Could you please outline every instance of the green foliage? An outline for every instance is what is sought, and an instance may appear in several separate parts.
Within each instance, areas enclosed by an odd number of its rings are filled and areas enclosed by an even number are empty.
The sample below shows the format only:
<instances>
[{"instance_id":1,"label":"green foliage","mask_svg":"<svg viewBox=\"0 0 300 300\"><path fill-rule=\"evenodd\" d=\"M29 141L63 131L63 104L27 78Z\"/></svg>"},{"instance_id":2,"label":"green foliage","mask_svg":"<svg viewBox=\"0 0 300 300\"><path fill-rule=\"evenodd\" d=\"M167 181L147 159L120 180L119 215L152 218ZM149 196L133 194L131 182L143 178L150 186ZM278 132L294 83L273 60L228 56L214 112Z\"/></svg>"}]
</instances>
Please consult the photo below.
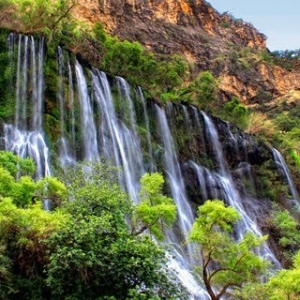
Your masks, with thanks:
<instances>
[{"instance_id":1,"label":"green foliage","mask_svg":"<svg viewBox=\"0 0 300 300\"><path fill-rule=\"evenodd\" d=\"M269 64L273 64L274 61L271 53L267 50L264 50L260 52L259 55L260 60L262 60L264 62Z\"/></svg>"},{"instance_id":2,"label":"green foliage","mask_svg":"<svg viewBox=\"0 0 300 300\"><path fill-rule=\"evenodd\" d=\"M180 91L180 95L182 99L197 106L201 109L208 111L212 110L215 104L217 96L216 93L217 83L215 79L210 71L204 71L199 73L195 79L190 83L188 87Z\"/></svg>"},{"instance_id":3,"label":"green foliage","mask_svg":"<svg viewBox=\"0 0 300 300\"><path fill-rule=\"evenodd\" d=\"M146 299L150 299L150 295L155 294L155 286L164 285L167 281L166 275L161 269L160 265L164 259L164 252L145 236L143 237L135 238L123 231L127 224L114 224L110 222L110 216L103 213L101 217L96 216L86 217L83 219L76 217L76 221L73 226L64 231L52 236L49 242L53 248L49 263L47 270L48 277L47 282L51 289L55 299L64 299L67 297L73 297L77 299L95 299L99 297L116 297L116 299L126 299L130 294L133 288L139 290L139 294L143 294L148 295Z\"/></svg>"},{"instance_id":4,"label":"green foliage","mask_svg":"<svg viewBox=\"0 0 300 300\"><path fill-rule=\"evenodd\" d=\"M127 76L132 77L132 73L136 71L140 73L144 51L144 50L139 42L119 41L116 39L111 38L107 38L105 42L106 51L105 55L103 59L103 68L110 71L111 73L116 74L127 77Z\"/></svg>"},{"instance_id":5,"label":"green foliage","mask_svg":"<svg viewBox=\"0 0 300 300\"><path fill-rule=\"evenodd\" d=\"M0 114L0 120L6 121L13 117L14 113L14 106L11 101L14 94L13 85L14 71L10 63L12 58L10 53L7 50L7 37L9 33L6 29L0 28L0 67L1 71L0 82L0 103L1 107Z\"/></svg>"},{"instance_id":6,"label":"green foliage","mask_svg":"<svg viewBox=\"0 0 300 300\"><path fill-rule=\"evenodd\" d=\"M290 153L290 155L295 163L296 163L296 165L300 170L300 157L296 152L296 151L291 150Z\"/></svg>"},{"instance_id":7,"label":"green foliage","mask_svg":"<svg viewBox=\"0 0 300 300\"><path fill-rule=\"evenodd\" d=\"M300 236L298 232L297 225L298 225L296 221L290 214L287 210L280 210L275 213L274 220L276 226L278 226L280 233L283 237L280 240L281 245L285 246L288 245L297 245L300 241Z\"/></svg>"},{"instance_id":8,"label":"green foliage","mask_svg":"<svg viewBox=\"0 0 300 300\"><path fill-rule=\"evenodd\" d=\"M240 290L235 293L235 295L236 299L245 300L264 300L268 299L269 300L271 296L271 292L270 287L266 284L259 283L255 282L257 283L249 283L251 284L246 283L244 287Z\"/></svg>"},{"instance_id":9,"label":"green foliage","mask_svg":"<svg viewBox=\"0 0 300 300\"><path fill-rule=\"evenodd\" d=\"M236 125L242 129L245 129L246 126L248 121L248 111L246 106L240 103L240 100L236 97L234 96L231 100L225 103L223 107L223 115L224 119Z\"/></svg>"},{"instance_id":10,"label":"green foliage","mask_svg":"<svg viewBox=\"0 0 300 300\"><path fill-rule=\"evenodd\" d=\"M18 206L25 206L29 204L34 194L35 184L31 178L27 176L23 176L16 180L12 177L8 171L0 167L0 196L5 197L11 197Z\"/></svg>"},{"instance_id":11,"label":"green foliage","mask_svg":"<svg viewBox=\"0 0 300 300\"><path fill-rule=\"evenodd\" d=\"M39 199L43 201L47 200L52 202L51 203L52 208L53 207L60 206L65 199L66 201L67 194L67 190L65 185L55 177L48 177L41 179L37 182L35 190L35 196Z\"/></svg>"},{"instance_id":12,"label":"green foliage","mask_svg":"<svg viewBox=\"0 0 300 300\"><path fill-rule=\"evenodd\" d=\"M133 292L137 295L141 295L139 299L160 299L160 293L166 293L168 299L172 299L170 292L174 287L169 280L166 273L161 267L165 262L164 251L145 235L139 236L131 234L125 220L125 216L130 217L132 210L131 205L126 194L113 182L115 171L100 164L82 164L70 172L67 177L70 182L69 195L74 201L64 203L62 208L72 215L72 225L52 235L47 241L51 249L50 262L47 267L47 283L56 299L65 299L71 297L78 299L109 299L113 296L117 299L129 299ZM150 188L148 181L144 179L148 184L144 189L155 202L163 201L156 195L160 184ZM156 184L155 180L151 183Z\"/></svg>"},{"instance_id":13,"label":"green foliage","mask_svg":"<svg viewBox=\"0 0 300 300\"><path fill-rule=\"evenodd\" d=\"M51 40L54 33L63 30L63 24L67 22L71 17L70 12L76 4L78 2L75 0L53 0L49 1L37 0L12 0L12 2L15 6L15 14L21 25L20 29L24 32L28 32L33 33L33 32L45 34Z\"/></svg>"},{"instance_id":14,"label":"green foliage","mask_svg":"<svg viewBox=\"0 0 300 300\"><path fill-rule=\"evenodd\" d=\"M222 201L218 200L209 200L199 207L198 214L189 237L189 241L201 244L201 250L202 266L197 268L198 271L202 276L207 291L212 299L219 299L227 293L227 289L231 287L233 293L235 288L241 288L244 284L258 281L259 275L265 271L267 264L263 259L256 255L255 250L258 247L266 240L266 237L258 237L248 232L241 241L234 241L231 235L233 229L233 225L237 223L240 217L237 211L231 207L226 207Z\"/></svg>"},{"instance_id":15,"label":"green foliage","mask_svg":"<svg viewBox=\"0 0 300 300\"><path fill-rule=\"evenodd\" d=\"M47 248L44 242L44 239L67 224L69 219L68 215L59 211L50 213L42 209L40 203L25 209L17 207L10 198L1 198L0 203L0 254L6 262L6 270L1 282L6 287L4 299L43 299L48 290L44 282L43 266L48 262L48 257Z\"/></svg>"},{"instance_id":16,"label":"green foliage","mask_svg":"<svg viewBox=\"0 0 300 300\"><path fill-rule=\"evenodd\" d=\"M297 126L297 121L288 114L284 113L277 115L275 119L276 127L277 125L278 129L284 132L290 131L291 130L295 127Z\"/></svg>"},{"instance_id":17,"label":"green foliage","mask_svg":"<svg viewBox=\"0 0 300 300\"><path fill-rule=\"evenodd\" d=\"M273 218L274 227L273 231L276 232L276 238L278 239L279 245L280 254L286 267L291 265L291 259L296 252L299 251L300 239L299 229L297 221L294 218L287 210L282 210L277 207L274 207L272 216Z\"/></svg>"},{"instance_id":18,"label":"green foliage","mask_svg":"<svg viewBox=\"0 0 300 300\"><path fill-rule=\"evenodd\" d=\"M163 228L173 224L176 218L176 207L173 200L167 196L163 195L161 191L164 180L162 175L158 173L149 174L145 173L141 179L141 183L140 198L141 202L135 209L134 213L133 222L134 222L132 231L134 235L140 234L148 228L158 239L163 239Z\"/></svg>"},{"instance_id":19,"label":"green foliage","mask_svg":"<svg viewBox=\"0 0 300 300\"><path fill-rule=\"evenodd\" d=\"M29 175L33 175L36 168L31 158L27 158L23 159L17 156L11 152L5 151L0 151L0 196L5 197L11 197L18 206L27 206L31 201L34 195L35 190L36 186L33 180Z\"/></svg>"},{"instance_id":20,"label":"green foliage","mask_svg":"<svg viewBox=\"0 0 300 300\"><path fill-rule=\"evenodd\" d=\"M278 148L285 152L286 159L292 173L296 181L298 180L299 172L300 161L299 157L300 149L300 131L298 125L300 121L299 112L299 107L297 106L288 111L284 111L276 115L274 122L277 128L277 134L276 136L278 144Z\"/></svg>"},{"instance_id":21,"label":"green foliage","mask_svg":"<svg viewBox=\"0 0 300 300\"><path fill-rule=\"evenodd\" d=\"M177 102L179 99L179 95L175 94L177 93L172 92L168 92L166 93L162 93L160 96L160 100L162 103L173 102Z\"/></svg>"},{"instance_id":22,"label":"green foliage","mask_svg":"<svg viewBox=\"0 0 300 300\"><path fill-rule=\"evenodd\" d=\"M7 170L12 176L16 178L18 174L18 173L24 175L33 176L36 170L36 166L31 158L21 158L17 156L11 152L2 150L1 152L0 150L0 166Z\"/></svg>"},{"instance_id":23,"label":"green foliage","mask_svg":"<svg viewBox=\"0 0 300 300\"><path fill-rule=\"evenodd\" d=\"M101 68L110 73L125 77L128 81L141 86L145 89L151 89L154 96L158 97L162 94L166 95L170 95L182 85L183 81L188 75L188 66L183 57L176 55L166 60L155 58L153 54L146 52L141 44L137 42L121 41L106 34L101 25L97 24L94 28L93 33L94 37L103 43L103 55L101 61Z\"/></svg>"},{"instance_id":24,"label":"green foliage","mask_svg":"<svg viewBox=\"0 0 300 300\"><path fill-rule=\"evenodd\" d=\"M157 69L155 74L154 83L157 85L161 86L162 91L169 92L173 90L174 91L178 90L182 85L184 81L188 74L188 67L186 61L181 56L177 55L173 55L170 60L163 60L159 61Z\"/></svg>"},{"instance_id":25,"label":"green foliage","mask_svg":"<svg viewBox=\"0 0 300 300\"><path fill-rule=\"evenodd\" d=\"M17 183L7 170L1 167L0 173L2 177L0 181L3 194L14 195L14 201L10 198L0 198L0 295L1 299L83 299L87 300L102 299L180 299L181 295L180 287L164 267L166 263L165 251L146 235L135 236L130 232L127 220L131 217L134 210L127 196L115 182L117 169L101 164L83 163L68 171L64 178L68 183L68 188L56 178L44 178L35 184L27 177L21 177ZM150 176L144 180L143 194L146 199L150 199L163 209L163 203L171 200L159 194L162 181L161 175ZM36 198L35 203L24 208L17 207L15 203L29 190ZM39 199L49 198L58 205L54 211L44 211ZM168 224L171 218L169 212L160 214ZM67 202L66 197L73 200ZM15 184L19 184L18 190Z\"/></svg>"},{"instance_id":26,"label":"green foliage","mask_svg":"<svg viewBox=\"0 0 300 300\"><path fill-rule=\"evenodd\" d=\"M293 263L293 268L289 270L284 269L279 271L276 275L272 277L267 285L270 290L270 294L268 299L273 300L287 300L285 299L292 300L299 299L300 291L300 251L294 258Z\"/></svg>"}]
</instances>

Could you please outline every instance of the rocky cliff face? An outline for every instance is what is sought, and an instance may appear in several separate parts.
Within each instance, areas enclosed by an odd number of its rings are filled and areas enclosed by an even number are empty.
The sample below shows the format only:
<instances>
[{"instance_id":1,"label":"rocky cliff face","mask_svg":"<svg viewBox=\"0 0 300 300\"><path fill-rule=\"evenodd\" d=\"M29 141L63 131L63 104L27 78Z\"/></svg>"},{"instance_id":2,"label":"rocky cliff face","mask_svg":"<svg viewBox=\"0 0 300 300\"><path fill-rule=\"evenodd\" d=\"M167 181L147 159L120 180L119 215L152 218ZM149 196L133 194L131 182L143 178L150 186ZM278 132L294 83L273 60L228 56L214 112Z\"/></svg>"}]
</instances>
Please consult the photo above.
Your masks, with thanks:
<instances>
[{"instance_id":1,"label":"rocky cliff face","mask_svg":"<svg viewBox=\"0 0 300 300\"><path fill-rule=\"evenodd\" d=\"M189 62L195 66L194 71L195 73L201 70L210 70L216 76L220 78L220 89L224 99L236 94L244 103L253 104L260 102L267 102L275 98L288 95L293 98L295 93L300 87L300 74L296 72L289 72L279 67L271 66L254 57L256 52L266 50L266 36L258 32L252 25L236 19L225 13L220 15L206 0L148 0L79 0L79 4L74 13L77 17L92 25L96 22L101 22L110 33L131 41L137 40L150 50L161 55L179 53L184 55Z\"/></svg>"}]
</instances>

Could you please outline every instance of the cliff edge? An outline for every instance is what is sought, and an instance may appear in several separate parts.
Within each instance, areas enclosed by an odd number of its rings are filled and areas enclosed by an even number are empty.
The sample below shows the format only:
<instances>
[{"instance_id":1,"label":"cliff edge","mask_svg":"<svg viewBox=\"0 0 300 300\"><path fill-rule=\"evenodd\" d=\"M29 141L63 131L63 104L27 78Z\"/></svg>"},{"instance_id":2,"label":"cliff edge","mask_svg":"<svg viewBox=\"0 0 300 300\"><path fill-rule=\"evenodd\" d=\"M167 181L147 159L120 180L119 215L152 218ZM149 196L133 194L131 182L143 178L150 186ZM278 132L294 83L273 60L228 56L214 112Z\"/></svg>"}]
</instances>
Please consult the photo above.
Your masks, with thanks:
<instances>
[{"instance_id":1,"label":"cliff edge","mask_svg":"<svg viewBox=\"0 0 300 300\"><path fill-rule=\"evenodd\" d=\"M261 53L268 52L266 45L266 36L260 32L251 24L235 18L227 13L220 14L205 0L108 0L79 0L79 4L74 12L76 17L91 25L100 22L108 32L121 38L133 41L138 41L148 49L159 55L168 55L178 53L183 54L193 67L195 73L204 70L210 70L214 76L219 78L219 88L223 99L227 99L234 95L240 98L243 103L250 105L265 104L271 108L274 107L274 99L289 98L292 102L297 98L300 90L300 72L287 70L267 62L261 57Z\"/></svg>"}]
</instances>

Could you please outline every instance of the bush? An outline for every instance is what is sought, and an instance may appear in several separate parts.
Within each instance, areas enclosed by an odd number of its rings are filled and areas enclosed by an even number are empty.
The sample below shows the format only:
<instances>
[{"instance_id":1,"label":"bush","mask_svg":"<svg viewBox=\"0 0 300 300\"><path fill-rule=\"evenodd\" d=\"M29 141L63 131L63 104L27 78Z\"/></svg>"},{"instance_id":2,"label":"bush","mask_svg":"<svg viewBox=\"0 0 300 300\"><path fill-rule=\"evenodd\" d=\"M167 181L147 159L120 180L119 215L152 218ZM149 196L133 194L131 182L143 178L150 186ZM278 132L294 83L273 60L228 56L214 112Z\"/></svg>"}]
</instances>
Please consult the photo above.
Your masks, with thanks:
<instances>
[{"instance_id":1,"label":"bush","mask_svg":"<svg viewBox=\"0 0 300 300\"><path fill-rule=\"evenodd\" d=\"M201 109L208 111L214 110L213 109L216 101L217 95L216 96L217 83L215 79L210 71L204 71L199 73L195 79L190 83L188 87L179 91L179 95L180 95L182 99L197 106Z\"/></svg>"},{"instance_id":2,"label":"bush","mask_svg":"<svg viewBox=\"0 0 300 300\"><path fill-rule=\"evenodd\" d=\"M246 126L248 121L248 112L247 107L240 103L240 101L237 97L233 97L230 101L226 102L223 107L222 117L226 120L234 124L244 130Z\"/></svg>"}]
</instances>

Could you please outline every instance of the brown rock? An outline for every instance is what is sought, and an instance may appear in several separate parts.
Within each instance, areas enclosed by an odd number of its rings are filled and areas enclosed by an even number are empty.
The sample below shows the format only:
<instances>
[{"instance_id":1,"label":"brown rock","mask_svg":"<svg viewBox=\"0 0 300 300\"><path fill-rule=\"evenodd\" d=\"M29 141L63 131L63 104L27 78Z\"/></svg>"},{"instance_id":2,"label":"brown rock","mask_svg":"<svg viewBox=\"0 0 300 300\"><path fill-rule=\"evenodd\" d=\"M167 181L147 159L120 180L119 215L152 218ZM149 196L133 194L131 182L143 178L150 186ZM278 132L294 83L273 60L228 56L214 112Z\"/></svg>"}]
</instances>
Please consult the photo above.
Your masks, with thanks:
<instances>
[{"instance_id":1,"label":"brown rock","mask_svg":"<svg viewBox=\"0 0 300 300\"><path fill-rule=\"evenodd\" d=\"M269 65L258 60L248 64L247 59L239 56L239 52L246 47L251 48L254 53L261 50L266 50L266 36L256 30L253 25L234 18L227 13L220 14L205 0L100 0L79 0L79 4L74 11L74 15L92 26L97 22L101 22L108 32L121 38L133 41L138 41L148 49L158 54L172 54L179 53L184 55L194 66L194 73L209 69L215 76L220 78L220 88L226 98L236 94L244 103L252 103L258 101L269 101L275 97L281 97L295 90L300 89L300 74L296 72L289 72L279 67ZM265 97L260 99L263 90Z\"/></svg>"}]
</instances>

